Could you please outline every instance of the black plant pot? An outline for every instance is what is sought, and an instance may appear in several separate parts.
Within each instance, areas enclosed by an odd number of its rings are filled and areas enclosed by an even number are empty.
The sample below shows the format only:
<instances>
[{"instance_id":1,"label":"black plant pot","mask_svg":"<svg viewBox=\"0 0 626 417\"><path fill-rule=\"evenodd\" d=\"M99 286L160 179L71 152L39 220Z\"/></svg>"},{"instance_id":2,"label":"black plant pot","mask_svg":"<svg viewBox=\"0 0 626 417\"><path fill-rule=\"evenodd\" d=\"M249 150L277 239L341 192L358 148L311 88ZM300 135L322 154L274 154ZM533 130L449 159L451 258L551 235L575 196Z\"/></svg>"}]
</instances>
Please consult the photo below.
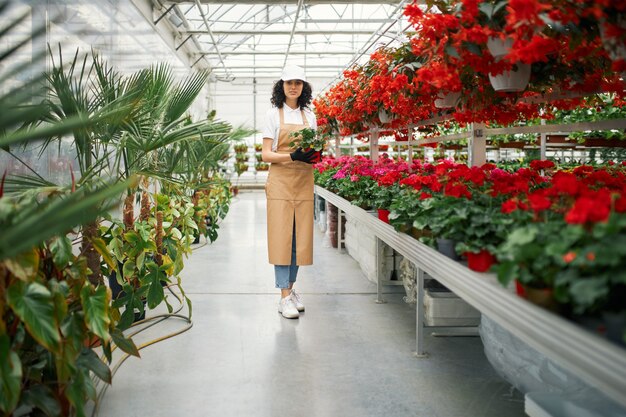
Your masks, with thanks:
<instances>
[{"instance_id":1,"label":"black plant pot","mask_svg":"<svg viewBox=\"0 0 626 417\"><path fill-rule=\"evenodd\" d=\"M441 238L436 238L437 246L437 250L449 258L455 261L459 261L460 259L455 250L456 243L454 240Z\"/></svg>"},{"instance_id":2,"label":"black plant pot","mask_svg":"<svg viewBox=\"0 0 626 417\"><path fill-rule=\"evenodd\" d=\"M111 290L112 294L112 300L125 296L125 292L123 291L123 287L119 284L116 278L116 271L112 271L108 278L109 286ZM146 315L146 301L144 298L143 302L144 308L142 314L135 310L133 323L144 319ZM167 285L166 281L161 281L162 285ZM118 268L122 269L123 265L119 263Z\"/></svg>"},{"instance_id":3,"label":"black plant pot","mask_svg":"<svg viewBox=\"0 0 626 417\"><path fill-rule=\"evenodd\" d=\"M124 295L123 292L122 287L118 282L116 278L116 272L114 269L108 277L109 288L111 289L112 295L112 299L114 300L118 298L119 297ZM123 266L120 262L118 265L118 269L122 270Z\"/></svg>"}]
</instances>

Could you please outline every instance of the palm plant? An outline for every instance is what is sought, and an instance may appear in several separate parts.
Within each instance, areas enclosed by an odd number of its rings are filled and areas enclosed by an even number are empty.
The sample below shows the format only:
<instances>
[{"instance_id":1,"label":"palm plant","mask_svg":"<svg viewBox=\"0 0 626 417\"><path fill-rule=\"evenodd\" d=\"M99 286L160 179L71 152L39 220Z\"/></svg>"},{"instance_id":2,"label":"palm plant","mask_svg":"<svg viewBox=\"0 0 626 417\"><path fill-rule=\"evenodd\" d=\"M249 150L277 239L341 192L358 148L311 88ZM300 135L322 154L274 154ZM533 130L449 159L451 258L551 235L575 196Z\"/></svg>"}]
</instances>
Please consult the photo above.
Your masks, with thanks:
<instances>
[{"instance_id":1,"label":"palm plant","mask_svg":"<svg viewBox=\"0 0 626 417\"><path fill-rule=\"evenodd\" d=\"M129 186L129 182L94 181L90 187L75 188L76 184L54 185L37 176L31 181L24 179L12 179L12 194L4 193L5 171L0 187L0 304L0 414L11 415L19 408L19 414L40 415L69 415L72 409L79 415L84 415L83 407L85 399L93 389L92 375L110 382L110 371L92 350L84 346L84 340L96 337L103 342L103 350L110 360L112 340L125 352L138 355L137 348L116 329L108 304L106 287L95 288L84 282L87 269L84 259L72 253L72 244L66 234L77 226L91 221L108 210L123 190ZM42 89L43 73L11 89L7 85L39 63L43 56L0 73L0 150L11 154L17 146L36 144L77 131L87 131L99 123L104 113L90 115L75 113L63 119L49 118L51 103L34 101L44 95ZM0 40L13 35L14 29L29 16L29 10L15 18L5 18L11 7L8 1L0 1L0 15L7 24L0 31ZM21 47L31 42L32 36L26 36L13 47L9 41L0 43L0 68L8 68ZM32 30L34 38L45 32L44 27Z\"/></svg>"},{"instance_id":2,"label":"palm plant","mask_svg":"<svg viewBox=\"0 0 626 417\"><path fill-rule=\"evenodd\" d=\"M106 183L101 183L89 190L85 189L78 193L66 195L58 201L44 200L44 202L28 208L27 222L12 223L0 222L3 237L0 243L0 260L12 257L32 246L60 233L66 232L76 226L94 218L105 209L101 204L122 191L118 188L112 188ZM75 130L86 129L98 122L102 114L89 118L82 114L75 114L60 120L48 119L46 123L36 123L50 114L50 102L33 102L33 97L44 97L43 86L44 74L39 74L13 88L0 88L0 106L3 110L0 115L0 150L10 153L15 147L35 143L66 134ZM25 72L39 63L43 56L36 57L31 61L13 67L9 65L23 46L28 44L32 38L27 35L13 46L3 48L0 52L0 68L8 68L4 73L0 73L0 87L7 85L21 73ZM29 15L28 11L12 19L6 19L7 25L0 30L0 39L11 36L13 32ZM10 177L5 183L6 172L0 173L3 179L0 188L0 199L9 190L14 183ZM70 189L70 185L62 187L45 188L46 196L56 192L60 196ZM10 13L10 2L0 0L0 16ZM39 177L35 177L36 186L50 187L52 184ZM36 37L45 32L45 28L34 28L32 37ZM54 219L53 223L47 223L49 219ZM44 223L50 227L40 227Z\"/></svg>"}]
</instances>

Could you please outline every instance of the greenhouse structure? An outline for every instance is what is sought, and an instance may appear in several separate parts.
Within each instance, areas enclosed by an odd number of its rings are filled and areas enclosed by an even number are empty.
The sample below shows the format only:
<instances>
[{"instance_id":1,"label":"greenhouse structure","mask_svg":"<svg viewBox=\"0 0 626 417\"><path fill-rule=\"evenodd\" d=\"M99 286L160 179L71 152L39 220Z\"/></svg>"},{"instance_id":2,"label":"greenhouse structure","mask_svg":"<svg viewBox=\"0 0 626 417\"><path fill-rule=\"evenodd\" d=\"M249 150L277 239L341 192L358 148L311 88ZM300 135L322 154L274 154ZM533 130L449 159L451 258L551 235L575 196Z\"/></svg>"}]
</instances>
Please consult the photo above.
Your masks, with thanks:
<instances>
[{"instance_id":1,"label":"greenhouse structure","mask_svg":"<svg viewBox=\"0 0 626 417\"><path fill-rule=\"evenodd\" d=\"M264 0L0 0L0 416L379 417L626 417L626 2L622 0Z\"/></svg>"}]
</instances>

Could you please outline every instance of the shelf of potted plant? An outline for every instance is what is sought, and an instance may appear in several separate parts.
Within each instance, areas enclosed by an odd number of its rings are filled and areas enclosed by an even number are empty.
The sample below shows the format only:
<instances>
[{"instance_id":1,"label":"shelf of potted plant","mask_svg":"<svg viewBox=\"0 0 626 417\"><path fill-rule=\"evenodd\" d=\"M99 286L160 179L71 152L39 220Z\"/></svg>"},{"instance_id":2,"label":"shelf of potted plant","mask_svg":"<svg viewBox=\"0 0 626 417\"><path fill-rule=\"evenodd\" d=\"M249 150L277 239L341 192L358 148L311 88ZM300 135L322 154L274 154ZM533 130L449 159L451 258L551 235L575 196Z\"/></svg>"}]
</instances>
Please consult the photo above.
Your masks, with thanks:
<instances>
[{"instance_id":1,"label":"shelf of potted plant","mask_svg":"<svg viewBox=\"0 0 626 417\"><path fill-rule=\"evenodd\" d=\"M494 275L475 272L449 258L406 234L397 232L393 227L373 217L368 213L335 194L316 185L316 193L350 216L365 224L376 236L412 262L422 271L435 278L463 299L515 335L560 364L575 372L581 378L599 389L618 403L625 405L626 401L622 394L626 388L626 359L621 348L546 310L530 303L498 284ZM424 311L417 307L417 354L424 354L421 338L424 330L421 325Z\"/></svg>"}]
</instances>

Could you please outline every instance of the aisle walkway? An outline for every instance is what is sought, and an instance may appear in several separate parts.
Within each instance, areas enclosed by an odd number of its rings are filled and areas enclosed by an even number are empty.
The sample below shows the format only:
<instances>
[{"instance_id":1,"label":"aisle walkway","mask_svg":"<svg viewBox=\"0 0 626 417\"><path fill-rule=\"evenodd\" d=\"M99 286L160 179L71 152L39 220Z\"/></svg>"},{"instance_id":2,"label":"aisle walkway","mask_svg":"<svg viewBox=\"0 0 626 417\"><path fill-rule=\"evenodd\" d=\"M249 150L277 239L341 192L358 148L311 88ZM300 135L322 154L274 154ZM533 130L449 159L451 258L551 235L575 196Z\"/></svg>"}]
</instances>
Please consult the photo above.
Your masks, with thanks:
<instances>
[{"instance_id":1,"label":"aisle walkway","mask_svg":"<svg viewBox=\"0 0 626 417\"><path fill-rule=\"evenodd\" d=\"M299 320L284 320L276 311L278 296L273 283L273 268L267 263L265 201L263 192L241 193L234 202L215 243L197 249L186 264L183 276L184 287L193 302L193 328L186 333L142 350L142 360L130 359L119 369L101 407L100 417L138 416L165 417L384 417L422 416L427 417L523 417L523 401L519 393L512 394L509 385L498 377L485 358L479 338L426 338L430 359L417 359L413 355L415 320L414 308L404 303L400 293L386 295L389 304L375 305L375 286L366 280L355 261L331 248L323 247L323 234L316 232L314 267L303 267L297 284L308 308ZM171 320L142 335L139 341L151 339L181 327L182 323Z\"/></svg>"}]
</instances>

